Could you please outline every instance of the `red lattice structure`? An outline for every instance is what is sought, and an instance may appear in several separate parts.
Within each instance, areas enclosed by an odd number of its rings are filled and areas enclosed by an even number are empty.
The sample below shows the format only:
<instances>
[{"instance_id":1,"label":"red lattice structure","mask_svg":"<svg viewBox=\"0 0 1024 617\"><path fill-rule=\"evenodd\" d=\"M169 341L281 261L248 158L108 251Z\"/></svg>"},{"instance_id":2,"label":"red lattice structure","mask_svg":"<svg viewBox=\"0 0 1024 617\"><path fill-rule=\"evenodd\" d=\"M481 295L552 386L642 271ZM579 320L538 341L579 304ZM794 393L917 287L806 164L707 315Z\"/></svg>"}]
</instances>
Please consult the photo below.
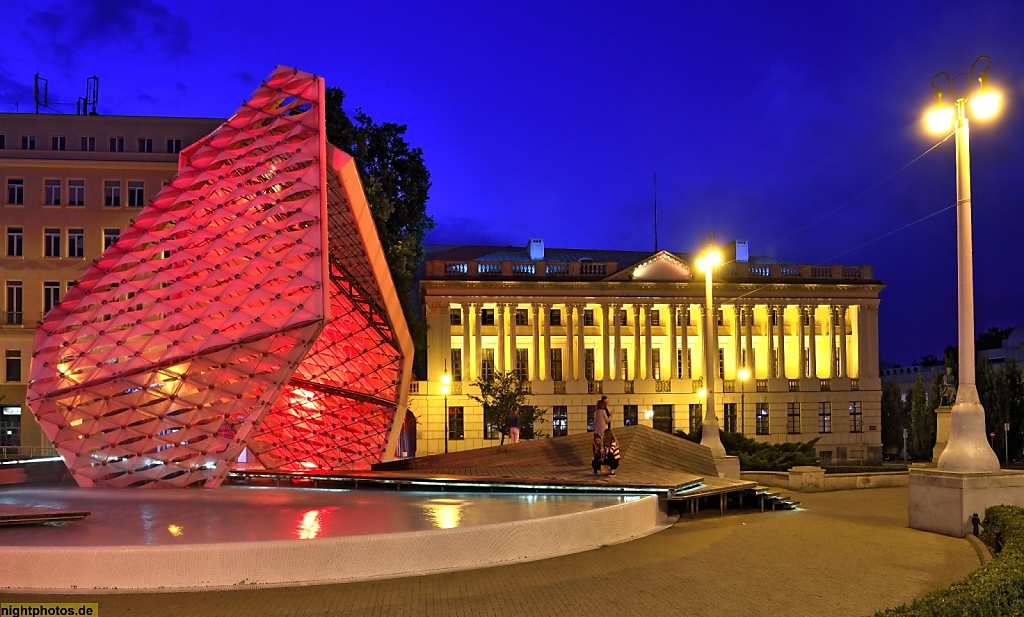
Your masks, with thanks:
<instances>
[{"instance_id":1,"label":"red lattice structure","mask_svg":"<svg viewBox=\"0 0 1024 617\"><path fill-rule=\"evenodd\" d=\"M218 486L246 446L269 469L296 470L363 469L394 456L404 413L412 360L412 344L352 158L325 142L323 80L290 68L278 67L236 114L208 136L182 152L178 172L37 328L28 393L29 407L81 486Z\"/></svg>"}]
</instances>

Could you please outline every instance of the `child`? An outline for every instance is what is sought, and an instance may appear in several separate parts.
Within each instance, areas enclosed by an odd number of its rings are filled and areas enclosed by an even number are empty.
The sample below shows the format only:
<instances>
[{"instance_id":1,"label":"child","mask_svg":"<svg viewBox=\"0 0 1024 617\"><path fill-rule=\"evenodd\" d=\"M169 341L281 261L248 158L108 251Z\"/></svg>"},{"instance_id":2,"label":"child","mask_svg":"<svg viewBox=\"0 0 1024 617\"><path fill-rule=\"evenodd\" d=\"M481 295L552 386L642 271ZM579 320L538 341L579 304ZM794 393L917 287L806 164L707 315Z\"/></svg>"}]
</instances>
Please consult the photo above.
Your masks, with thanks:
<instances>
[{"instance_id":1,"label":"child","mask_svg":"<svg viewBox=\"0 0 1024 617\"><path fill-rule=\"evenodd\" d=\"M600 468L604 461L604 447L603 440L600 434L595 433L592 446L593 456L592 466L595 474L599 474Z\"/></svg>"},{"instance_id":2,"label":"child","mask_svg":"<svg viewBox=\"0 0 1024 617\"><path fill-rule=\"evenodd\" d=\"M607 428L604 433L603 444L603 464L608 466L610 470L610 475L614 476L620 460L621 456L617 442L612 432L611 428Z\"/></svg>"}]
</instances>

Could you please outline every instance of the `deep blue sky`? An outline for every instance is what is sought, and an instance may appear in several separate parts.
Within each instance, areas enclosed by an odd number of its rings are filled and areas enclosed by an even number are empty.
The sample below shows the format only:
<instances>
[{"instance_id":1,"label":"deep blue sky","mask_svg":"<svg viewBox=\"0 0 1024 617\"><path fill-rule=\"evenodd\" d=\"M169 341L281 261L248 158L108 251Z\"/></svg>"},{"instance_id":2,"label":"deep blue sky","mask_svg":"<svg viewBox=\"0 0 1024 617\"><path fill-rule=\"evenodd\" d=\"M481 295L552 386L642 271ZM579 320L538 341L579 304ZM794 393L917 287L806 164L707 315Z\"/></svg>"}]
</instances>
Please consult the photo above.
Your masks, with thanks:
<instances>
[{"instance_id":1,"label":"deep blue sky","mask_svg":"<svg viewBox=\"0 0 1024 617\"><path fill-rule=\"evenodd\" d=\"M1024 233L1024 2L700 2L444 2L290 3L0 0L6 38L0 56L0 111L31 111L33 73L49 79L50 102L78 100L90 75L100 76L100 114L227 117L277 64L318 74L347 92L346 109L362 108L376 120L408 124L408 141L422 149L433 180L429 208L438 223L428 242L519 244L541 236L549 246L643 250L653 248L653 174L658 173L659 248L693 252L710 231L720 240L747 239L753 252L806 263L871 264L886 287L881 307L882 360L906 363L956 343L955 163L952 139L922 157L940 138L922 134L920 117L931 101L931 76L940 71L962 74L981 53L992 57L991 84L1002 88L1006 110L993 124L972 123L976 330L1024 323L1024 261L1019 250ZM75 105L54 108L73 114Z\"/></svg>"}]
</instances>

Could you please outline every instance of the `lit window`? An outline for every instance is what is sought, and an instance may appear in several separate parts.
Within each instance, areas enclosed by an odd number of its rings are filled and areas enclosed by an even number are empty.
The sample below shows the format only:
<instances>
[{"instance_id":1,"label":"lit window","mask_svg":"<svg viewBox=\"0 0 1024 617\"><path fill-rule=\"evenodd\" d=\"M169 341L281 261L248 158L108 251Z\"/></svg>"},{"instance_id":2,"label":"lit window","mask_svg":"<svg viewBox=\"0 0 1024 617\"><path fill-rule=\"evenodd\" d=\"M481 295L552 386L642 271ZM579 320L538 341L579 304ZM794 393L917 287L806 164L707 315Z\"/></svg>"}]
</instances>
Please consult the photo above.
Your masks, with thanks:
<instances>
[{"instance_id":1,"label":"lit window","mask_svg":"<svg viewBox=\"0 0 1024 617\"><path fill-rule=\"evenodd\" d=\"M463 407L448 407L448 440L464 440L464 412Z\"/></svg>"},{"instance_id":2,"label":"lit window","mask_svg":"<svg viewBox=\"0 0 1024 617\"><path fill-rule=\"evenodd\" d=\"M759 402L757 405L755 418L757 435L769 435L769 406L767 402Z\"/></svg>"},{"instance_id":3,"label":"lit window","mask_svg":"<svg viewBox=\"0 0 1024 617\"><path fill-rule=\"evenodd\" d=\"M568 434L567 429L567 418L568 420L567 406L557 405L552 407L552 437L565 436Z\"/></svg>"}]
</instances>

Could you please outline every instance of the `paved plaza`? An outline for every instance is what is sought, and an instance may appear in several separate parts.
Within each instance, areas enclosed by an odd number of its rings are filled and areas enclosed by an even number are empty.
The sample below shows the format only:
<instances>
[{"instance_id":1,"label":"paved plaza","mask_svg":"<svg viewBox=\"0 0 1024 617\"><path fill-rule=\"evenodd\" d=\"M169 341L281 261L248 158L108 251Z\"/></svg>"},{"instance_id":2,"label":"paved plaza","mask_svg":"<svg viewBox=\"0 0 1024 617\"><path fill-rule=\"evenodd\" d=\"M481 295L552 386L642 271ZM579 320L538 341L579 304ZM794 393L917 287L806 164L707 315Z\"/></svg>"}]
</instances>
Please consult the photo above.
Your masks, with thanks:
<instances>
[{"instance_id":1,"label":"paved plaza","mask_svg":"<svg viewBox=\"0 0 1024 617\"><path fill-rule=\"evenodd\" d=\"M874 611L918 598L960 579L979 566L979 559L968 541L907 529L907 488L892 488L797 495L804 507L798 511L703 513L696 519L684 518L670 528L640 539L579 554L500 567L409 578L287 589L247 589L198 593L50 596L0 595L0 602L98 602L100 616L178 617L199 616L394 616L455 615L475 616L672 615L870 615ZM193 563L181 567L217 567L208 563ZM71 564L67 567L103 567L99 564Z\"/></svg>"}]
</instances>

